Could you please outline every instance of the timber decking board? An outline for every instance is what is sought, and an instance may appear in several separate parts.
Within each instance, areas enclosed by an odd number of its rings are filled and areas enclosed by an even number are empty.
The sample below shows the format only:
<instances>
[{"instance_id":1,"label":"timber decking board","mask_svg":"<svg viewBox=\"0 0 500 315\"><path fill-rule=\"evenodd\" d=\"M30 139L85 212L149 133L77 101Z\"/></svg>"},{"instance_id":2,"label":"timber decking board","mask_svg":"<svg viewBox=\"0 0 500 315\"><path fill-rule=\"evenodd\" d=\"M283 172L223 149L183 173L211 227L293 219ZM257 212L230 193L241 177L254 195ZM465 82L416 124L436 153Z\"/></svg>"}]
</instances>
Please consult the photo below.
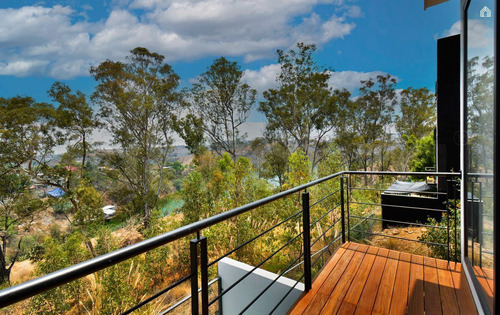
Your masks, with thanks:
<instances>
[{"instance_id":1,"label":"timber decking board","mask_svg":"<svg viewBox=\"0 0 500 315\"><path fill-rule=\"evenodd\" d=\"M467 283L466 277L462 269L462 265L458 263L452 262L451 261L450 265L455 291L457 295L457 299L459 303L459 307L462 314L477 314L477 312L473 300L472 296Z\"/></svg>"},{"instance_id":2,"label":"timber decking board","mask_svg":"<svg viewBox=\"0 0 500 315\"><path fill-rule=\"evenodd\" d=\"M312 289L299 300L289 313L296 314L425 314L463 314L477 314L473 300L462 269L461 264L364 245L349 242L340 247L313 282Z\"/></svg>"},{"instance_id":3,"label":"timber decking board","mask_svg":"<svg viewBox=\"0 0 500 315\"><path fill-rule=\"evenodd\" d=\"M452 277L451 271L448 267L449 263L443 260L436 260L438 277L442 309L447 310L452 314L456 314L460 313L460 311Z\"/></svg>"},{"instance_id":4,"label":"timber decking board","mask_svg":"<svg viewBox=\"0 0 500 315\"><path fill-rule=\"evenodd\" d=\"M409 286L408 307L408 314L424 314L424 294L423 261L423 257L421 256L411 255L410 278Z\"/></svg>"}]
</instances>

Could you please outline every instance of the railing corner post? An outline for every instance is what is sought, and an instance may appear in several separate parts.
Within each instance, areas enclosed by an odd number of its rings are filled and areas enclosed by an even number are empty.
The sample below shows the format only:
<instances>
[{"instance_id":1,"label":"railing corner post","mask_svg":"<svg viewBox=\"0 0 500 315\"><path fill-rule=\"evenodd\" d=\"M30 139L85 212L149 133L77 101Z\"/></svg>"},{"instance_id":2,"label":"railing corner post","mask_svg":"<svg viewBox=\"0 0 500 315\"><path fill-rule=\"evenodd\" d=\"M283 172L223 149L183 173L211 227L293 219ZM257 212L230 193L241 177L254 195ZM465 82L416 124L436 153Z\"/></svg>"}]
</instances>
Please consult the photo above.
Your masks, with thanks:
<instances>
[{"instance_id":1,"label":"railing corner post","mask_svg":"<svg viewBox=\"0 0 500 315\"><path fill-rule=\"evenodd\" d=\"M341 177L340 179L341 199L341 229L342 239L342 243L344 243L346 242L345 231L345 209L344 190L344 177Z\"/></svg>"},{"instance_id":2,"label":"railing corner post","mask_svg":"<svg viewBox=\"0 0 500 315\"><path fill-rule=\"evenodd\" d=\"M190 241L190 254L191 276L191 313L194 315L198 315L199 313L198 287L198 239L194 239Z\"/></svg>"},{"instance_id":3,"label":"railing corner post","mask_svg":"<svg viewBox=\"0 0 500 315\"><path fill-rule=\"evenodd\" d=\"M303 220L303 236L304 258L304 271L305 291L307 292L311 289L312 285L311 257L311 251L310 224L310 211L309 194L306 190L302 195Z\"/></svg>"},{"instance_id":4,"label":"railing corner post","mask_svg":"<svg viewBox=\"0 0 500 315\"><path fill-rule=\"evenodd\" d=\"M206 236L199 239L200 245L200 257L201 279L201 297L202 315L208 315L209 311L208 278L208 259L207 240Z\"/></svg>"}]
</instances>

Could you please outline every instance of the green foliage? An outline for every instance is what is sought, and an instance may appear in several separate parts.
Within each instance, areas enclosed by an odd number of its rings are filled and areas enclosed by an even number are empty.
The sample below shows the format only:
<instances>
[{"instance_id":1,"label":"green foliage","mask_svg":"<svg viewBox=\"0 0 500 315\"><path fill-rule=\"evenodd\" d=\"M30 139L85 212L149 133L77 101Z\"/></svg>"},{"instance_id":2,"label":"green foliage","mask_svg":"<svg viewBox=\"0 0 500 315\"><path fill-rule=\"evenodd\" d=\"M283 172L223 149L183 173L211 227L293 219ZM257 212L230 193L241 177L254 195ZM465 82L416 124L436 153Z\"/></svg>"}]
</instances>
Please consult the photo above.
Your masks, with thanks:
<instances>
[{"instance_id":1,"label":"green foliage","mask_svg":"<svg viewBox=\"0 0 500 315\"><path fill-rule=\"evenodd\" d=\"M292 187L298 186L304 184L308 182L312 179L311 170L311 163L309 159L302 149L299 148L289 156L289 165L290 169L288 173L287 172L288 184Z\"/></svg>"},{"instance_id":2,"label":"green foliage","mask_svg":"<svg viewBox=\"0 0 500 315\"><path fill-rule=\"evenodd\" d=\"M60 243L58 239L46 237L43 243L44 254L42 259L37 262L36 272L39 276L62 269L83 261L91 257L90 253L83 244L85 239L83 235L76 232L69 236ZM76 306L78 309L78 301L86 299L86 294L84 286L84 280L80 279L69 283L65 285L35 296L30 301L30 311L39 314L54 314L67 313Z\"/></svg>"},{"instance_id":3,"label":"green foliage","mask_svg":"<svg viewBox=\"0 0 500 315\"><path fill-rule=\"evenodd\" d=\"M418 141L415 147L415 154L412 160L410 161L411 171L418 172L424 172L426 167L435 167L435 158L436 154L435 143L435 139L433 135L430 135L423 138Z\"/></svg>"},{"instance_id":4,"label":"green foliage","mask_svg":"<svg viewBox=\"0 0 500 315\"><path fill-rule=\"evenodd\" d=\"M265 178L272 179L277 177L280 188L285 183L286 177L286 173L288 172L289 164L289 159L290 153L288 149L285 145L278 142L270 144L270 149L264 156L264 161L261 166L261 175Z\"/></svg>"},{"instance_id":5,"label":"green foliage","mask_svg":"<svg viewBox=\"0 0 500 315\"><path fill-rule=\"evenodd\" d=\"M149 224L150 211L157 206L158 198L162 188L163 168L166 164L169 149L173 141L173 130L174 118L180 110L180 94L176 91L180 79L168 64L164 63L164 56L149 51L145 48L138 47L132 50L125 63L108 60L95 67L91 67L91 74L98 83L96 90L92 96L92 100L100 106L100 114L106 121L106 127L113 137L113 144L117 145L121 150L102 154L103 158L107 164L117 171L124 186L123 191L132 194L132 200L127 204L136 213L142 213L145 225Z\"/></svg>"},{"instance_id":6,"label":"green foliage","mask_svg":"<svg viewBox=\"0 0 500 315\"><path fill-rule=\"evenodd\" d=\"M400 136L401 137L405 136L409 137L413 136L417 139L424 137L432 132L436 124L436 102L434 94L426 88L414 89L410 87L401 92L401 100L400 104L401 108L401 115L396 117L396 129Z\"/></svg>"},{"instance_id":7,"label":"green foliage","mask_svg":"<svg viewBox=\"0 0 500 315\"><path fill-rule=\"evenodd\" d=\"M458 204L458 200L449 200L448 209L449 207L449 215L444 212L440 222L433 218L428 218L427 223L429 225L441 227L441 229L437 228L428 228L418 240L439 244L447 244L448 240L448 232L446 228L449 220L449 231L450 251L449 255L451 260L454 261L455 254L459 262L461 258L461 236L460 213L460 205ZM447 259L448 257L448 250L447 246L443 246L430 244L428 246L431 251L432 258ZM457 246L455 248L455 242L457 242ZM454 238L456 234L458 238ZM455 222L455 216L457 219Z\"/></svg>"},{"instance_id":8,"label":"green foliage","mask_svg":"<svg viewBox=\"0 0 500 315\"><path fill-rule=\"evenodd\" d=\"M329 71L318 66L312 55L316 49L316 45L307 45L303 43L298 43L296 49L291 49L285 52L281 50L277 51L281 72L277 79L278 88L265 91L263 95L265 100L260 102L259 109L267 118L266 132L271 137L288 146L291 151L297 146L302 149L305 154L313 156L312 165L314 167L321 157L321 149L324 145L325 135L333 129L337 122L337 109L341 100L337 94L333 92L328 83L330 76Z\"/></svg>"},{"instance_id":9,"label":"green foliage","mask_svg":"<svg viewBox=\"0 0 500 315\"><path fill-rule=\"evenodd\" d=\"M1 242L0 247L0 284L9 283L11 270L20 255L26 254L25 246L26 242L23 243L23 236L31 230L31 224L37 214L48 207L48 203L39 199L28 189L31 184L29 177L22 173L20 174L11 170L10 171L0 175L0 238ZM10 249L12 255L7 255Z\"/></svg>"},{"instance_id":10,"label":"green foliage","mask_svg":"<svg viewBox=\"0 0 500 315\"><path fill-rule=\"evenodd\" d=\"M359 153L361 165L363 166L364 170L375 169L375 154L379 152L380 156L381 170L385 170L384 158L388 149L392 143L391 132L391 127L394 112L397 101L395 87L397 82L395 78L389 74L384 75L377 75L376 80L370 79L365 81L361 81L360 96L356 101L358 104L358 116L355 120L357 131L362 138Z\"/></svg>"},{"instance_id":11,"label":"green foliage","mask_svg":"<svg viewBox=\"0 0 500 315\"><path fill-rule=\"evenodd\" d=\"M88 155L94 146L99 143L89 143L91 134L95 129L100 128L102 124L97 118L92 108L87 102L86 95L78 90L74 95L68 86L60 82L55 82L48 92L53 101L59 104L56 113L58 127L64 130L66 136L70 143L67 149L66 155L81 158L80 171L80 176L83 177Z\"/></svg>"},{"instance_id":12,"label":"green foliage","mask_svg":"<svg viewBox=\"0 0 500 315\"><path fill-rule=\"evenodd\" d=\"M256 91L243 81L243 72L237 62L232 62L221 56L209 66L208 70L199 76L199 82L193 85L189 99L190 112L183 120L181 135L193 152L199 152L203 141L203 134L207 137L212 148L221 156L224 152L228 152L235 163L236 161L238 147L245 138L247 134L240 134L239 128L245 123L250 114L251 109L255 103Z\"/></svg>"},{"instance_id":13,"label":"green foliage","mask_svg":"<svg viewBox=\"0 0 500 315\"><path fill-rule=\"evenodd\" d=\"M317 173L317 177L320 178L336 173L342 171L342 165L341 156L335 145L331 144L332 148L329 149L332 153L327 156L318 164Z\"/></svg>"},{"instance_id":14,"label":"green foliage","mask_svg":"<svg viewBox=\"0 0 500 315\"><path fill-rule=\"evenodd\" d=\"M411 160L415 154L415 148L420 140L431 133L435 127L436 123L436 102L434 94L425 88L417 89L410 88L404 90L400 93L401 97L401 114L396 116L395 123L396 130L399 135L399 139L400 146L394 150L396 158L396 166L403 171L407 171Z\"/></svg>"},{"instance_id":15,"label":"green foliage","mask_svg":"<svg viewBox=\"0 0 500 315\"><path fill-rule=\"evenodd\" d=\"M476 172L487 173L493 171L494 159L494 127L494 85L494 65L495 61L492 56L485 56L481 59L478 57L474 57L468 60L467 71L467 139L469 147L468 153L469 153L468 159L470 166L470 172Z\"/></svg>"},{"instance_id":16,"label":"green foliage","mask_svg":"<svg viewBox=\"0 0 500 315\"><path fill-rule=\"evenodd\" d=\"M101 209L104 205L104 201L100 193L95 190L93 186L91 186L86 182L82 180L76 190L76 198L79 202L79 207L78 212L74 213L73 223L78 226L101 222L104 220L104 215Z\"/></svg>"},{"instance_id":17,"label":"green foliage","mask_svg":"<svg viewBox=\"0 0 500 315\"><path fill-rule=\"evenodd\" d=\"M180 119L175 118L174 125L174 129L180 136L184 141L186 145L191 153L197 155L202 153L207 149L204 145L205 138L203 129L195 126L202 126L203 122L202 118L189 113L184 117Z\"/></svg>"}]
</instances>

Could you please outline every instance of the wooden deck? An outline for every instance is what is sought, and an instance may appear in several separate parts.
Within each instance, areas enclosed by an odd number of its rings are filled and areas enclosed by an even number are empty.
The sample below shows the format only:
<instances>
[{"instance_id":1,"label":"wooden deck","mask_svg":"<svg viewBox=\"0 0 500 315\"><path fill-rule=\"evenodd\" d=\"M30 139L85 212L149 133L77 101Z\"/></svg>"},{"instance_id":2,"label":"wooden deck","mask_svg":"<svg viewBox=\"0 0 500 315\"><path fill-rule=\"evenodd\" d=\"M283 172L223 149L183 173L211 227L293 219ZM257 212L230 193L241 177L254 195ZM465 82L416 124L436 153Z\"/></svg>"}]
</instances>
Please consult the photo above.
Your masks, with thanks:
<instances>
[{"instance_id":1,"label":"wooden deck","mask_svg":"<svg viewBox=\"0 0 500 315\"><path fill-rule=\"evenodd\" d=\"M460 263L455 263L437 259L354 243L346 243L337 251L313 282L311 290L301 298L291 310L289 314L468 314L477 314L475 306Z\"/></svg>"}]
</instances>

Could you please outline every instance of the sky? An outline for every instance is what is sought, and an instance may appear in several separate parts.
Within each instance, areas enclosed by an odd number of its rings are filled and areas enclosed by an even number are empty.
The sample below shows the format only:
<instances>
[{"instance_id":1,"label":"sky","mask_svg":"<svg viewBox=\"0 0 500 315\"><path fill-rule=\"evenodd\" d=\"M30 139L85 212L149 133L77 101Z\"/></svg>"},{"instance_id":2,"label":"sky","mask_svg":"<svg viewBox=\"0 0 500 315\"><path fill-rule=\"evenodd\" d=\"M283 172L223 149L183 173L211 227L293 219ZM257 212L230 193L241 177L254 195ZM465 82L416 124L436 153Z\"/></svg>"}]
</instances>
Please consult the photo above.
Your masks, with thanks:
<instances>
[{"instance_id":1,"label":"sky","mask_svg":"<svg viewBox=\"0 0 500 315\"><path fill-rule=\"evenodd\" d=\"M397 88L426 87L433 91L436 79L436 39L459 33L460 0L454 0L423 10L423 0L167 0L70 0L48 1L2 0L0 4L0 97L30 96L39 101L49 101L47 91L56 80L62 81L72 88L90 95L96 83L89 74L89 68L107 59L123 61L133 48L141 46L165 56L167 61L181 78L183 86L188 87L216 58L223 56L238 63L245 72L245 81L260 92L273 87L278 70L276 50L292 48L297 42L314 43L319 47L315 57L319 65L333 69L330 85L335 88L346 88L355 94L360 81L381 74L388 73L398 78ZM249 121L261 123L265 118L254 109Z\"/></svg>"}]
</instances>

